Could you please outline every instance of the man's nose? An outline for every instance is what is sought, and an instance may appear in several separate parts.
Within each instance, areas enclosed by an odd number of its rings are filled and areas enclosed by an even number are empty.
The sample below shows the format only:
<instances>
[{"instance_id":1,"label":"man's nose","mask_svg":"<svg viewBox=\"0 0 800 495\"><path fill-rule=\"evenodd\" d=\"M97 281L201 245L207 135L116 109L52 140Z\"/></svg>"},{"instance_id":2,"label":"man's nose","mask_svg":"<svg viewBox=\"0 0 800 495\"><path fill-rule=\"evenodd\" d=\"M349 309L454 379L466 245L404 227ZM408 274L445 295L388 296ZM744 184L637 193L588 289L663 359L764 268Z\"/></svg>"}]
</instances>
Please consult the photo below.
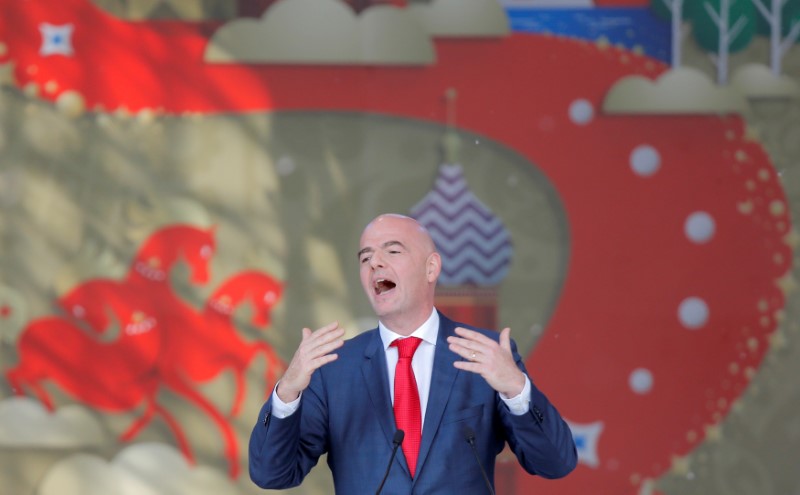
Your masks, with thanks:
<instances>
[{"instance_id":1,"label":"man's nose","mask_svg":"<svg viewBox=\"0 0 800 495\"><path fill-rule=\"evenodd\" d=\"M370 258L370 263L371 267L375 268L378 267L382 267L384 266L382 258L378 253L373 253L373 254Z\"/></svg>"}]
</instances>

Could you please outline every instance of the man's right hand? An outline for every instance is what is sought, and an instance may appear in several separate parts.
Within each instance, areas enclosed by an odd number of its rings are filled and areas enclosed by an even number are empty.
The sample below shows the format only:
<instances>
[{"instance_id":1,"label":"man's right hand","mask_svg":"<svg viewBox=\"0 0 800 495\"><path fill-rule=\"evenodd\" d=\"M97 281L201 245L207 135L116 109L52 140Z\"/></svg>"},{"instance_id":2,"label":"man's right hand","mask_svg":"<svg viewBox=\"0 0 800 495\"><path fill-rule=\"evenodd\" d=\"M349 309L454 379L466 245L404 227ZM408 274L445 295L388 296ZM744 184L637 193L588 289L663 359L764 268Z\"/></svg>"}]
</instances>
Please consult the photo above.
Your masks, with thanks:
<instances>
[{"instance_id":1,"label":"man's right hand","mask_svg":"<svg viewBox=\"0 0 800 495\"><path fill-rule=\"evenodd\" d=\"M312 332L309 328L304 328L302 340L287 369L280 381L276 390L278 396L284 403L289 403L297 399L302 391L309 385L311 377L314 371L324 365L337 359L338 355L333 352L344 344L344 329L340 328L338 322L333 322Z\"/></svg>"}]
</instances>

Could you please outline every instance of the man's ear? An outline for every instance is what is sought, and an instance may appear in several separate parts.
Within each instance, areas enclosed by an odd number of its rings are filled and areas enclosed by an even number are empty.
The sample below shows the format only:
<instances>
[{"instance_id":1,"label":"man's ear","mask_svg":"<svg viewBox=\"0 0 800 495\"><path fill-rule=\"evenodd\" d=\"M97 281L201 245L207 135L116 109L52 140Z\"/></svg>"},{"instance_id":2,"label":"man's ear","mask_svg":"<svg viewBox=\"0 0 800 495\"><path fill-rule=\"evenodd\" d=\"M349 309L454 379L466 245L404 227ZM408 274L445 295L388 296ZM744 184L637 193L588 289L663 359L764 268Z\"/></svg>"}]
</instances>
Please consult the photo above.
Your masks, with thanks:
<instances>
[{"instance_id":1,"label":"man's ear","mask_svg":"<svg viewBox=\"0 0 800 495\"><path fill-rule=\"evenodd\" d=\"M435 252L429 255L426 264L426 272L427 280L431 283L435 283L441 271L441 258L439 253Z\"/></svg>"}]
</instances>

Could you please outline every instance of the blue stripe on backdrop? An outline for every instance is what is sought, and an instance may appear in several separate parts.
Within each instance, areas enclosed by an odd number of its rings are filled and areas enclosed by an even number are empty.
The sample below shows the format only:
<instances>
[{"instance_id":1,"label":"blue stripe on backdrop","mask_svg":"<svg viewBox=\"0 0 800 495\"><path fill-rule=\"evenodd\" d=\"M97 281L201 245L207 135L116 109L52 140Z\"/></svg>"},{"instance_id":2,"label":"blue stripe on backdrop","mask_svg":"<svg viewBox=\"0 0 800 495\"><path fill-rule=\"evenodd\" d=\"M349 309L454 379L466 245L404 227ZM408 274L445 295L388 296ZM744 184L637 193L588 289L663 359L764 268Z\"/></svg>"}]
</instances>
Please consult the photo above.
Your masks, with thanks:
<instances>
[{"instance_id":1,"label":"blue stripe on backdrop","mask_svg":"<svg viewBox=\"0 0 800 495\"><path fill-rule=\"evenodd\" d=\"M630 49L639 45L645 54L663 61L669 63L671 55L671 35L670 24L667 20L657 17L650 7L624 8L552 8L508 7L506 10L510 20L512 30L517 32L548 33L592 41L605 37L613 45L621 44Z\"/></svg>"}]
</instances>

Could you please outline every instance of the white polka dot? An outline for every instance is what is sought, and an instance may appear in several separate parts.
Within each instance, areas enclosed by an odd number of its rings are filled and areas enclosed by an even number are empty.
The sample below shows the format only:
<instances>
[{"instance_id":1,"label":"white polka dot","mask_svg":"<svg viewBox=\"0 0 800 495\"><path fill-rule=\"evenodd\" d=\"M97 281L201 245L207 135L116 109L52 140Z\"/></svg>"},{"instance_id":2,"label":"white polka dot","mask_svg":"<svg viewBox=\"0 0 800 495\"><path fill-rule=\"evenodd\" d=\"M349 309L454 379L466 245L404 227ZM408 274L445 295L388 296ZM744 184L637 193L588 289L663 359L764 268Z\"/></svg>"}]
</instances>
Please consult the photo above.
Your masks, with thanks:
<instances>
[{"instance_id":1,"label":"white polka dot","mask_svg":"<svg viewBox=\"0 0 800 495\"><path fill-rule=\"evenodd\" d=\"M685 328L693 330L701 328L707 323L709 316L709 308L703 299L696 297L688 297L681 302L678 309L678 317L681 323Z\"/></svg>"},{"instance_id":2,"label":"white polka dot","mask_svg":"<svg viewBox=\"0 0 800 495\"><path fill-rule=\"evenodd\" d=\"M580 125L585 125L591 122L594 117L594 107L587 99L580 99L573 101L569 108L569 116L573 123Z\"/></svg>"},{"instance_id":3,"label":"white polka dot","mask_svg":"<svg viewBox=\"0 0 800 495\"><path fill-rule=\"evenodd\" d=\"M660 155L656 149L649 145L641 145L634 148L630 155L630 166L634 173L642 177L649 177L656 173L660 167L661 163L661 159Z\"/></svg>"},{"instance_id":4,"label":"white polka dot","mask_svg":"<svg viewBox=\"0 0 800 495\"><path fill-rule=\"evenodd\" d=\"M688 216L684 226L685 234L690 241L699 244L705 243L712 239L715 233L715 221L711 215L702 211L692 213Z\"/></svg>"},{"instance_id":5,"label":"white polka dot","mask_svg":"<svg viewBox=\"0 0 800 495\"><path fill-rule=\"evenodd\" d=\"M644 368L637 368L629 375L629 386L636 394L647 394L653 389L653 376L651 372Z\"/></svg>"}]
</instances>

